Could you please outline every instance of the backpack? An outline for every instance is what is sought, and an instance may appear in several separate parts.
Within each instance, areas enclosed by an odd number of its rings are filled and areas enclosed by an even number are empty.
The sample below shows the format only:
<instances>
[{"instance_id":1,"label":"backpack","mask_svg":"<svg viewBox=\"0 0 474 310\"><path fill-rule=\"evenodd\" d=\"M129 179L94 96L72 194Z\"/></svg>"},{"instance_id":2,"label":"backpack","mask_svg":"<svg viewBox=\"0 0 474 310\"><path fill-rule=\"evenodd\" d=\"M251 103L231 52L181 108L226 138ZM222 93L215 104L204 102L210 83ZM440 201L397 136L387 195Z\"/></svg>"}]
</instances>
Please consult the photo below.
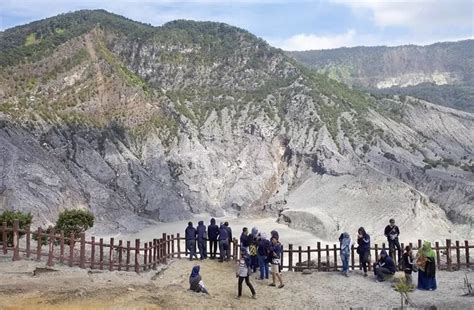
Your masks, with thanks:
<instances>
[{"instance_id":1,"label":"backpack","mask_svg":"<svg viewBox=\"0 0 474 310\"><path fill-rule=\"evenodd\" d=\"M249 247L249 250L250 256L256 256L257 254L257 246L255 244L251 244Z\"/></svg>"}]
</instances>

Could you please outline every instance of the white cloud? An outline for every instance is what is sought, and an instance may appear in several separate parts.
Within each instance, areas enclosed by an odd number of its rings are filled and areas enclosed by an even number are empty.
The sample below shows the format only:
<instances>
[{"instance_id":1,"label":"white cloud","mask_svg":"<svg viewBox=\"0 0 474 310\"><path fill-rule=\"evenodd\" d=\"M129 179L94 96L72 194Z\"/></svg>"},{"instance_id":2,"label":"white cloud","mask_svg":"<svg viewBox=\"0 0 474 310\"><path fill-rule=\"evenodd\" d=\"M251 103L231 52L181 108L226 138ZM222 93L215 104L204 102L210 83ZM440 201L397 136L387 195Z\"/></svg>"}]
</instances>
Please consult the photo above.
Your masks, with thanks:
<instances>
[{"instance_id":1,"label":"white cloud","mask_svg":"<svg viewBox=\"0 0 474 310\"><path fill-rule=\"evenodd\" d=\"M362 16L369 12L373 21L378 27L388 27L392 26L399 27L407 27L416 30L431 30L442 27L473 27L473 14L474 6L472 0L359 0L355 1L351 0L332 0L332 2L342 4L350 7L356 15Z\"/></svg>"},{"instance_id":2,"label":"white cloud","mask_svg":"<svg viewBox=\"0 0 474 310\"><path fill-rule=\"evenodd\" d=\"M356 31L353 29L349 29L345 33L333 35L324 35L306 34L304 33L295 35L285 39L279 39L269 40L269 43L274 46L278 47L284 50L290 50L288 51L297 50L328 49L335 48L343 46L354 46L356 43Z\"/></svg>"}]
</instances>

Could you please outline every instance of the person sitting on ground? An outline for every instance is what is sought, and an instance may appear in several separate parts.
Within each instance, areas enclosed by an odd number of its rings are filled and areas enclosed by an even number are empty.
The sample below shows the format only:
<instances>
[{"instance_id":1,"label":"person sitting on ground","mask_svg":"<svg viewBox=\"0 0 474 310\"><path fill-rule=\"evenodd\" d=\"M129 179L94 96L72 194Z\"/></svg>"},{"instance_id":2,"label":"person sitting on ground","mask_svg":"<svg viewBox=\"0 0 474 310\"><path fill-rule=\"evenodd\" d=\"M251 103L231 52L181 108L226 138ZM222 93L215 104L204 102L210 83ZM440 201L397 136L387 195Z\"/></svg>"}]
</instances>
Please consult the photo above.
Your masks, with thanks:
<instances>
[{"instance_id":1,"label":"person sitting on ground","mask_svg":"<svg viewBox=\"0 0 474 310\"><path fill-rule=\"evenodd\" d=\"M387 253L385 249L383 249L380 254L380 256L379 260L375 263L374 264L374 273L376 276L376 281L382 282L386 280L390 277L394 275L396 271L396 268L393 260Z\"/></svg>"},{"instance_id":2,"label":"person sitting on ground","mask_svg":"<svg viewBox=\"0 0 474 310\"><path fill-rule=\"evenodd\" d=\"M197 260L196 249L196 240L197 232L195 228L193 226L192 222L188 222L188 226L185 231L186 249L189 252L190 256L189 255L190 260L192 260L194 256Z\"/></svg>"},{"instance_id":3,"label":"person sitting on ground","mask_svg":"<svg viewBox=\"0 0 474 310\"><path fill-rule=\"evenodd\" d=\"M250 282L249 276L250 272L250 259L246 250L242 248L241 253L241 255L239 261L237 265L236 276L238 279L238 294L235 299L239 299L242 295L242 284L244 280L251 291L252 295L252 298L256 299L256 293L254 288Z\"/></svg>"},{"instance_id":4,"label":"person sitting on ground","mask_svg":"<svg viewBox=\"0 0 474 310\"><path fill-rule=\"evenodd\" d=\"M282 278L279 267L280 265L280 261L282 253L282 247L280 243L276 237L272 237L271 240L272 246L270 251L269 260L271 265L272 279L272 283L268 285L271 286L276 286L276 278L278 279L280 284L279 284L278 288L283 288L284 286Z\"/></svg>"},{"instance_id":5,"label":"person sitting on ground","mask_svg":"<svg viewBox=\"0 0 474 310\"><path fill-rule=\"evenodd\" d=\"M207 237L206 226L205 226L203 221L199 221L198 224L196 231L197 231L197 240L200 257L201 260L207 259Z\"/></svg>"},{"instance_id":6,"label":"person sitting on ground","mask_svg":"<svg viewBox=\"0 0 474 310\"><path fill-rule=\"evenodd\" d=\"M417 256L416 264L418 268L418 283L417 288L421 290L437 290L436 275L435 252L431 249L431 244L429 241L425 241L421 249L418 251Z\"/></svg>"},{"instance_id":7,"label":"person sitting on ground","mask_svg":"<svg viewBox=\"0 0 474 310\"><path fill-rule=\"evenodd\" d=\"M190 277L189 276L190 290L191 290L198 293L203 292L201 293L209 294L209 293L205 287L201 277L199 273L200 271L200 267L201 266L197 265L193 267Z\"/></svg>"},{"instance_id":8,"label":"person sitting on ground","mask_svg":"<svg viewBox=\"0 0 474 310\"><path fill-rule=\"evenodd\" d=\"M249 242L249 238L248 231L247 227L244 227L241 234L240 239L240 244L241 250L245 249L248 253Z\"/></svg>"},{"instance_id":9,"label":"person sitting on ground","mask_svg":"<svg viewBox=\"0 0 474 310\"><path fill-rule=\"evenodd\" d=\"M208 236L209 240L210 248L209 254L211 259L215 259L218 245L218 242L219 228L216 224L216 222L214 218L213 217L210 221L210 225L208 227Z\"/></svg>"},{"instance_id":10,"label":"person sitting on ground","mask_svg":"<svg viewBox=\"0 0 474 310\"><path fill-rule=\"evenodd\" d=\"M254 274L256 272L258 265L257 249L258 245L257 237L258 233L258 229L255 227L253 227L250 234L248 239L249 241L249 251L251 263L251 270Z\"/></svg>"},{"instance_id":11,"label":"person sitting on ground","mask_svg":"<svg viewBox=\"0 0 474 310\"><path fill-rule=\"evenodd\" d=\"M223 224L221 224L219 230L219 238L218 236L219 241L219 245L220 257L219 262L221 262L229 260L230 256L229 249L229 236L227 227Z\"/></svg>"},{"instance_id":12,"label":"person sitting on ground","mask_svg":"<svg viewBox=\"0 0 474 310\"><path fill-rule=\"evenodd\" d=\"M359 260L363 268L365 278L366 276L367 278L367 268L370 258L370 237L362 226L358 229L357 244L358 242L357 252L359 255Z\"/></svg>"},{"instance_id":13,"label":"person sitting on ground","mask_svg":"<svg viewBox=\"0 0 474 310\"><path fill-rule=\"evenodd\" d=\"M340 235L339 239L340 243L340 253L342 264L342 272L347 278L349 275L349 263L351 244L351 239L348 233L346 232L345 232Z\"/></svg>"},{"instance_id":14,"label":"person sitting on ground","mask_svg":"<svg viewBox=\"0 0 474 310\"><path fill-rule=\"evenodd\" d=\"M417 271L415 262L413 257L412 250L410 246L405 246L405 251L402 257L402 263L404 270L406 283L411 287L413 287L412 274L413 270L415 272Z\"/></svg>"}]
</instances>

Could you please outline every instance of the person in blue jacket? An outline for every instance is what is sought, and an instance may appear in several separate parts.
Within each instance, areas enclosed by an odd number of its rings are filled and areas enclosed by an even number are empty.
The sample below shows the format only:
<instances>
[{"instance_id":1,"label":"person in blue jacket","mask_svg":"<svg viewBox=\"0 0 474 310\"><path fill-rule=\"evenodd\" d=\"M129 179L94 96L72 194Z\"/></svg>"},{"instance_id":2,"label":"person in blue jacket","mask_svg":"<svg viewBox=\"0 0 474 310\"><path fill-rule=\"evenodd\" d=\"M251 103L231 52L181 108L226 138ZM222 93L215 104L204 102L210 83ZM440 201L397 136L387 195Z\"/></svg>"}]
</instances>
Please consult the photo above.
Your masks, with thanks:
<instances>
[{"instance_id":1,"label":"person in blue jacket","mask_svg":"<svg viewBox=\"0 0 474 310\"><path fill-rule=\"evenodd\" d=\"M219 245L220 257L219 262L221 262L229 260L230 256L229 249L229 235L227 227L223 224L221 224L219 230L219 238L218 236L219 241Z\"/></svg>"},{"instance_id":2,"label":"person in blue jacket","mask_svg":"<svg viewBox=\"0 0 474 310\"><path fill-rule=\"evenodd\" d=\"M374 265L374 272L377 281L382 282L384 281L391 276L395 275L396 269L395 264L392 258L387 253L385 249L383 249L380 254L380 258L379 259Z\"/></svg>"},{"instance_id":3,"label":"person in blue jacket","mask_svg":"<svg viewBox=\"0 0 474 310\"><path fill-rule=\"evenodd\" d=\"M359 255L359 260L363 268L365 278L366 277L368 276L367 271L368 264L370 259L370 236L368 235L363 227L358 228L357 244L358 242L357 252Z\"/></svg>"},{"instance_id":4,"label":"person in blue jacket","mask_svg":"<svg viewBox=\"0 0 474 310\"><path fill-rule=\"evenodd\" d=\"M207 240L206 233L206 226L205 226L203 221L199 221L198 223L197 230L197 237L198 247L200 255L200 259L202 260L207 259L207 253L206 244Z\"/></svg>"},{"instance_id":5,"label":"person in blue jacket","mask_svg":"<svg viewBox=\"0 0 474 310\"><path fill-rule=\"evenodd\" d=\"M209 253L211 259L215 259L217 250L219 232L219 228L216 224L216 222L214 218L213 217L210 221L210 225L208 227L208 234L210 249Z\"/></svg>"},{"instance_id":6,"label":"person in blue jacket","mask_svg":"<svg viewBox=\"0 0 474 310\"><path fill-rule=\"evenodd\" d=\"M186 247L187 250L190 254L190 260L192 260L194 256L197 260L196 249L196 240L197 232L195 228L193 226L192 222L188 222L188 226L185 231Z\"/></svg>"},{"instance_id":7,"label":"person in blue jacket","mask_svg":"<svg viewBox=\"0 0 474 310\"><path fill-rule=\"evenodd\" d=\"M265 233L261 233L259 243L258 241L257 256L259 265L260 273L260 277L256 279L264 280L262 279L268 279L269 277L268 256L270 252L271 245L269 240L267 240L266 235Z\"/></svg>"}]
</instances>

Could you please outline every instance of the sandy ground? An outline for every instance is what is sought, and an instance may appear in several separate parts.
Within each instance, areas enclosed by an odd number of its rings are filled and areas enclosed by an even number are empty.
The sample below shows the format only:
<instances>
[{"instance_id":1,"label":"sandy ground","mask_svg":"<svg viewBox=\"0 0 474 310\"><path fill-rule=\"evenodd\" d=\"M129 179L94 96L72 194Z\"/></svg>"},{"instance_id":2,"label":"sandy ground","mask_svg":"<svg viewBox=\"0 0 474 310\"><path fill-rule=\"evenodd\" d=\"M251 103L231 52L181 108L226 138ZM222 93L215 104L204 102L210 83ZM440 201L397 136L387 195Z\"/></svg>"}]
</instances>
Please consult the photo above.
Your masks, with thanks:
<instances>
[{"instance_id":1,"label":"sandy ground","mask_svg":"<svg viewBox=\"0 0 474 310\"><path fill-rule=\"evenodd\" d=\"M267 281L257 281L254 274L251 281L257 292L258 300L250 299L250 290L244 285L244 296L239 300L234 299L238 288L233 263L219 263L211 260L199 262L203 279L211 294L209 296L188 291L188 279L190 271L197 262L191 262L187 260L175 260L159 272L151 271L138 275L132 272L105 272L99 273L73 268L54 266L57 271L40 273L33 277L33 271L38 267L44 268L45 264L31 261L21 261L13 263L4 257L0 262L0 309L197 309L314 309L318 308L339 309L354 307L389 309L400 305L399 294L393 290L390 283L375 283L373 277L363 278L360 271L354 271L348 279L336 272L306 274L283 272L285 287L281 289L269 287ZM455 272L438 272L439 290L432 292L416 291L411 294L412 301L421 307L436 305L437 309L474 309L474 297L462 297L464 270ZM474 282L474 273L468 273L469 278Z\"/></svg>"}]
</instances>

